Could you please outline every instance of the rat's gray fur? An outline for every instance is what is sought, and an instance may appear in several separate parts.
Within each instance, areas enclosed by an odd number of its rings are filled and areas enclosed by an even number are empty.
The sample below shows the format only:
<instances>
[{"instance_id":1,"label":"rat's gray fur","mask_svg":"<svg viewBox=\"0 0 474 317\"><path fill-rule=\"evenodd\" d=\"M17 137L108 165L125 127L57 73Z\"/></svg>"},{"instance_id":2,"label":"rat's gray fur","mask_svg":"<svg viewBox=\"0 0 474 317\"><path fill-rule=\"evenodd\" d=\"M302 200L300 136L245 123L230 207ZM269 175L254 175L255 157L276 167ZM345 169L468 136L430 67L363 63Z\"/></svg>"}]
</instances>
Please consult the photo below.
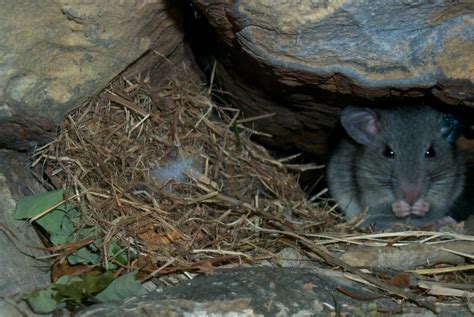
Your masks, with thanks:
<instances>
[{"instance_id":1,"label":"rat's gray fur","mask_svg":"<svg viewBox=\"0 0 474 317\"><path fill-rule=\"evenodd\" d=\"M366 223L374 224L379 228L385 228L395 224L406 223L418 226L431 223L447 215L456 198L461 194L464 184L464 159L453 144L448 143L442 136L440 127L441 113L427 106L415 107L373 108L378 120L379 133L371 143L361 145L348 136L339 143L329 161L327 168L327 179L330 193L349 220L368 208L368 219ZM392 211L392 202L403 198L398 184L402 181L421 182L421 197L430 204L430 209L424 217L411 216L398 219ZM391 159L384 156L383 151L387 145L395 151L395 157ZM425 157L425 153L430 146L434 147L437 156L430 158Z\"/></svg>"}]
</instances>

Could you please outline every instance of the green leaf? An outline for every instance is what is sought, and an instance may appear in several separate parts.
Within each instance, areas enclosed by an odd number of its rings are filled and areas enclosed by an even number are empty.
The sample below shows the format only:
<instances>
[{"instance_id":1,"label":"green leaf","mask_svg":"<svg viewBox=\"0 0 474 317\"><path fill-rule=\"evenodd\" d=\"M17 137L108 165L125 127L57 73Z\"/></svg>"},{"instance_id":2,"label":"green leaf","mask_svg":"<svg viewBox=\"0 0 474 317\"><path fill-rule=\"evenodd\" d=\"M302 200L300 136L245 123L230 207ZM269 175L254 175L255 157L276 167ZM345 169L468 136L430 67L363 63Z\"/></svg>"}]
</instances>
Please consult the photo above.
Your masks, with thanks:
<instances>
[{"instance_id":1,"label":"green leaf","mask_svg":"<svg viewBox=\"0 0 474 317\"><path fill-rule=\"evenodd\" d=\"M47 314L52 312L56 309L58 304L65 302L69 304L79 304L89 297L102 291L98 296L99 300L106 301L108 297L112 300L119 300L129 296L146 294L146 292L142 285L134 279L135 272L120 277L114 281L114 277L111 270L99 275L91 274L87 274L82 277L77 277L63 276L55 283L46 289L34 292L27 296L27 300L35 313L42 314Z\"/></svg>"},{"instance_id":2,"label":"green leaf","mask_svg":"<svg viewBox=\"0 0 474 317\"><path fill-rule=\"evenodd\" d=\"M143 295L147 293L146 289L142 285L140 282L135 279L136 271L123 275L116 279L106 288L96 296L96 299L103 302L115 301L119 301L128 297L135 296Z\"/></svg>"},{"instance_id":3,"label":"green leaf","mask_svg":"<svg viewBox=\"0 0 474 317\"><path fill-rule=\"evenodd\" d=\"M61 301L61 299L56 298L57 291L54 289L56 285L65 284L78 279L78 277L72 278L68 276L63 276L57 280L56 283L47 288L47 289L36 291L28 295L26 298L29 304L34 312L40 314L47 314L53 312Z\"/></svg>"},{"instance_id":4,"label":"green leaf","mask_svg":"<svg viewBox=\"0 0 474 317\"><path fill-rule=\"evenodd\" d=\"M58 302L54 297L56 292L51 288L48 288L48 289L36 291L28 295L26 299L29 304L34 312L38 314L48 314L52 312L56 309Z\"/></svg>"},{"instance_id":5,"label":"green leaf","mask_svg":"<svg viewBox=\"0 0 474 317\"><path fill-rule=\"evenodd\" d=\"M64 285L74 281L78 281L81 280L81 277L77 276L72 277L67 275L63 275L65 276L61 276L53 285L61 284L61 285L65 284Z\"/></svg>"},{"instance_id":6,"label":"green leaf","mask_svg":"<svg viewBox=\"0 0 474 317\"><path fill-rule=\"evenodd\" d=\"M65 202L37 220L36 223L42 227L50 236L50 241L56 245L70 242L69 237L74 233L75 225L79 222L80 214L75 207L75 203ZM55 191L43 193L23 199L17 206L16 218L29 218L35 216L57 204L63 200L64 190L60 189Z\"/></svg>"},{"instance_id":7,"label":"green leaf","mask_svg":"<svg viewBox=\"0 0 474 317\"><path fill-rule=\"evenodd\" d=\"M83 296L84 296L82 290L77 284L81 282L73 282L70 284L57 284L53 286L53 290L57 291L56 292L54 298L59 304L59 302L68 301L72 301L78 304L81 303Z\"/></svg>"},{"instance_id":8,"label":"green leaf","mask_svg":"<svg viewBox=\"0 0 474 317\"><path fill-rule=\"evenodd\" d=\"M41 193L31 196L25 197L18 202L15 215L16 219L25 219L34 217L62 201L64 198L64 189L59 189L57 190Z\"/></svg>"},{"instance_id":9,"label":"green leaf","mask_svg":"<svg viewBox=\"0 0 474 317\"><path fill-rule=\"evenodd\" d=\"M89 274L85 276L84 275L83 284L83 289L86 290L87 294L95 294L107 287L113 281L114 277L112 271L108 271L104 273L99 275L95 275Z\"/></svg>"},{"instance_id":10,"label":"green leaf","mask_svg":"<svg viewBox=\"0 0 474 317\"><path fill-rule=\"evenodd\" d=\"M44 216L38 219L36 222L51 235L59 234L62 235L68 235L74 233L74 225L73 221L77 222L76 217L78 213L77 209L73 208L67 211L57 208Z\"/></svg>"},{"instance_id":11,"label":"green leaf","mask_svg":"<svg viewBox=\"0 0 474 317\"><path fill-rule=\"evenodd\" d=\"M128 260L127 256L125 252L122 252L116 256L114 260L120 264L123 265L127 265L128 261Z\"/></svg>"},{"instance_id":12,"label":"green leaf","mask_svg":"<svg viewBox=\"0 0 474 317\"><path fill-rule=\"evenodd\" d=\"M100 231L97 227L94 227L91 226L83 228L78 234L77 237L78 240L85 239L98 235L99 235ZM95 245L94 247L92 243L91 246L91 247L95 248ZM97 249L93 249L93 251L97 251Z\"/></svg>"},{"instance_id":13,"label":"green leaf","mask_svg":"<svg viewBox=\"0 0 474 317\"><path fill-rule=\"evenodd\" d=\"M108 256L106 260L109 269L113 270L117 268L117 264L113 262L117 262L123 265L127 265L128 259L124 248L120 247L117 240L115 238L111 240L108 251Z\"/></svg>"},{"instance_id":14,"label":"green leaf","mask_svg":"<svg viewBox=\"0 0 474 317\"><path fill-rule=\"evenodd\" d=\"M51 234L55 234L63 232L63 227L62 225L64 221L69 221L67 220L65 212L61 210L56 209L35 221L39 224L39 225L49 233Z\"/></svg>"},{"instance_id":15,"label":"green leaf","mask_svg":"<svg viewBox=\"0 0 474 317\"><path fill-rule=\"evenodd\" d=\"M50 240L53 245L58 245L63 244L69 242L70 238L70 234L53 234L55 235L50 235Z\"/></svg>"},{"instance_id":16,"label":"green leaf","mask_svg":"<svg viewBox=\"0 0 474 317\"><path fill-rule=\"evenodd\" d=\"M72 254L67 257L68 260L71 265L80 264L98 264L100 259L99 255L95 252L92 252L87 246L78 250Z\"/></svg>"},{"instance_id":17,"label":"green leaf","mask_svg":"<svg viewBox=\"0 0 474 317\"><path fill-rule=\"evenodd\" d=\"M98 227L87 226L77 233L76 228L80 220L80 212L76 207L76 203L65 202L38 219L36 221L49 235L50 240L54 245L58 245L98 236L100 231ZM32 218L56 205L62 201L64 197L64 190L60 189L54 191L41 193L34 196L26 197L17 204L16 219ZM100 259L100 250L102 247L102 241L99 239L68 256L68 260L72 265L77 264L90 264L95 265L99 264ZM106 268L113 269L117 268L116 260L119 263L126 264L128 260L126 254L116 241L112 241L109 246Z\"/></svg>"},{"instance_id":18,"label":"green leaf","mask_svg":"<svg viewBox=\"0 0 474 317\"><path fill-rule=\"evenodd\" d=\"M102 290L113 281L113 273L109 271L99 275L88 274L81 278L72 280L66 284L56 284L52 287L57 293L53 296L57 302L68 301L72 301L76 303L81 303L85 296L90 296Z\"/></svg>"}]
</instances>

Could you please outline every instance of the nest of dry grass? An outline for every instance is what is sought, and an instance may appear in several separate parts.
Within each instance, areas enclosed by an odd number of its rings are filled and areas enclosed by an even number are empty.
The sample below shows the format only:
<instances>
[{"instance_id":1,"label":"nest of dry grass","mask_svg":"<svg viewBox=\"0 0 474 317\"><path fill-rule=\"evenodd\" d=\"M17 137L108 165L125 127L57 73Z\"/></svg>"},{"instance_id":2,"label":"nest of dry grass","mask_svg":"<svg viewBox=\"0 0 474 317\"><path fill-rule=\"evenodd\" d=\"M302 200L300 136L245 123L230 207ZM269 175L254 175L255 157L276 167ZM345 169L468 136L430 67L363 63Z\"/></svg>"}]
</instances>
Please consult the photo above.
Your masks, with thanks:
<instances>
[{"instance_id":1,"label":"nest of dry grass","mask_svg":"<svg viewBox=\"0 0 474 317\"><path fill-rule=\"evenodd\" d=\"M250 136L257 132L242 125L252 119L241 119L239 111L228 107L217 107L204 89L194 85L170 81L168 85L154 91L143 80L131 81L122 79L116 81L101 94L70 114L62 127L62 131L55 141L36 151L36 164L43 166L48 177L55 186L69 188L82 213L81 225L99 227L105 251L113 236L129 251L129 268L138 267L149 272L168 272L192 269L206 261L214 265L273 258L275 253L289 244L279 235L261 230L275 227L275 222L301 233L321 232L336 222L330 214L330 207L323 201L309 202L298 183L298 170L319 167L311 166L285 165L283 161L274 160L265 149L250 140ZM106 259L108 254L102 254L102 259Z\"/></svg>"}]
</instances>

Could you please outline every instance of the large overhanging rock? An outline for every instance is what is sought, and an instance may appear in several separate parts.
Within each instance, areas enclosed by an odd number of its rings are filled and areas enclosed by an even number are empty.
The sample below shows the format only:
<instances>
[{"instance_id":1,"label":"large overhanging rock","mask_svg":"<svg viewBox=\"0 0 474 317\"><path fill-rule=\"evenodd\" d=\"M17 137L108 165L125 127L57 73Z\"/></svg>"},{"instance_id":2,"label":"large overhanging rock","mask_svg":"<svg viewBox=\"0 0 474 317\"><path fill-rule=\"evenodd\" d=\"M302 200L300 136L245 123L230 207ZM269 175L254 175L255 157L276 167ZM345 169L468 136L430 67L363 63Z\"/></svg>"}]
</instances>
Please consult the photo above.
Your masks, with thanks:
<instances>
[{"instance_id":1,"label":"large overhanging rock","mask_svg":"<svg viewBox=\"0 0 474 317\"><path fill-rule=\"evenodd\" d=\"M317 108L316 102L342 107L345 103L394 97L415 97L426 96L449 104L474 105L474 2L462 1L455 3L448 1L314 1L308 0L294 1L248 0L234 1L194 0L228 48L229 53L220 58L225 84L239 76L247 79L247 87L235 87L235 83L224 87L239 98L250 94L259 102L238 101L245 112L252 114L264 112L276 112L285 116L285 120L273 119L278 130L271 130L272 124L265 123L262 129L277 136L278 144L292 132L307 130L308 125L316 126L323 117L326 125L332 122L325 119L332 110ZM253 91L261 87L265 93L276 97L273 108L259 105L262 101ZM313 152L324 151L321 143ZM319 133L313 129L312 136ZM293 139L294 144L302 141ZM278 109L278 100L282 108Z\"/></svg>"},{"instance_id":2,"label":"large overhanging rock","mask_svg":"<svg viewBox=\"0 0 474 317\"><path fill-rule=\"evenodd\" d=\"M280 82L293 86L313 84L326 90L342 93L354 93L366 97L377 97L391 95L395 89L400 94L415 88L418 93L433 92L448 103L474 103L474 3L449 3L450 1L332 1L255 1L251 0L229 1L196 0L207 14L211 23L218 28L229 45L238 45L253 58L263 65L271 67Z\"/></svg>"},{"instance_id":3,"label":"large overhanging rock","mask_svg":"<svg viewBox=\"0 0 474 317\"><path fill-rule=\"evenodd\" d=\"M163 63L167 68L177 54L182 54L178 60L184 56L184 52L182 28L176 18L176 5L166 0L144 1L23 1L7 0L2 2L0 13L0 32L2 39L0 46L0 128L2 135L0 146L18 149L26 149L39 143L44 143L54 132L56 125L63 120L66 113L105 87L111 79L123 71L129 65L146 55L136 66L132 74L144 69L157 68ZM163 76L163 72L156 71L157 76L150 75L152 80ZM156 60L161 58L161 64Z\"/></svg>"}]
</instances>

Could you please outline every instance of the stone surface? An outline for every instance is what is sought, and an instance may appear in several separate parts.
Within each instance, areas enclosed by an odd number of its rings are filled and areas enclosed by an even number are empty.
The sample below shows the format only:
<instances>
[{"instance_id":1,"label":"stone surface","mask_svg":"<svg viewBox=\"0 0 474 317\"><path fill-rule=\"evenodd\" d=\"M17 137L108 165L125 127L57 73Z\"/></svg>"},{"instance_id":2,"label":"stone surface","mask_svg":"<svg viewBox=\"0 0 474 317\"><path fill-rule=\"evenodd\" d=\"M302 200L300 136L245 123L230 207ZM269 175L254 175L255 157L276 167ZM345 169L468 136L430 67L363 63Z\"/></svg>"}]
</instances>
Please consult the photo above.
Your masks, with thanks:
<instances>
[{"instance_id":1,"label":"stone surface","mask_svg":"<svg viewBox=\"0 0 474 317\"><path fill-rule=\"evenodd\" d=\"M450 103L474 103L474 60L471 55L474 50L474 3L467 1L454 2L440 1L427 2L413 1L366 1L356 2L347 0L334 2L302 0L297 3L289 2L257 1L251 0L229 1L196 0L213 25L219 30L227 44L241 47L251 58L259 63L260 68L269 67L279 82L289 86L313 85L326 90L345 94L350 93L375 97L406 93L416 95L422 94L434 89L439 97Z\"/></svg>"},{"instance_id":2,"label":"stone surface","mask_svg":"<svg viewBox=\"0 0 474 317\"><path fill-rule=\"evenodd\" d=\"M140 58L147 57L129 73L133 75L152 67L160 74L150 79L160 80L166 78L160 70L160 65L165 65L168 69L170 64L183 62L183 34L179 19L179 9L174 2L163 0L131 1L120 1L112 5L110 1L23 1L7 0L2 2L0 13L0 32L2 36L0 47L0 128L2 132L0 147L14 148L23 150L48 141L54 134L56 125L62 121L66 113L104 88L111 80Z\"/></svg>"},{"instance_id":3,"label":"stone surface","mask_svg":"<svg viewBox=\"0 0 474 317\"><path fill-rule=\"evenodd\" d=\"M168 287L159 292L151 293L145 296L118 304L104 304L91 307L77 316L143 316L147 314L166 315L172 311L179 316L187 315L196 316L201 313L203 317L213 313L219 316L232 312L241 316L288 316L292 315L307 316L311 314L328 315L336 299L341 305L344 295L335 293L336 286L354 287L351 282L318 273L317 269L277 268L258 268L233 270L225 273L208 276L200 276L188 282L175 287ZM359 303L362 307L362 311L368 308L366 304ZM390 301L384 300L378 302L390 305ZM137 308L147 308L145 313Z\"/></svg>"},{"instance_id":4,"label":"stone surface","mask_svg":"<svg viewBox=\"0 0 474 317\"><path fill-rule=\"evenodd\" d=\"M176 316L328 316L336 313L333 307L338 306L339 312L353 316L377 315L375 309L394 311L400 308L399 304L382 296L374 291L370 291L366 286L352 281L333 271L314 268L288 268L262 267L257 268L233 270L208 276L199 276L188 282L174 287L165 287L161 291L148 294L142 297L129 299L122 302L95 305L78 312L75 316L167 316L171 315ZM414 306L406 303L403 308L405 314L416 314L416 316L433 316L432 312ZM453 306L446 309L441 308L443 316L459 316L467 313L466 308ZM355 296L370 298L370 300L360 301L344 295L336 289L341 287ZM394 313L393 316L410 316Z\"/></svg>"},{"instance_id":5,"label":"stone surface","mask_svg":"<svg viewBox=\"0 0 474 317\"><path fill-rule=\"evenodd\" d=\"M0 276L0 297L8 297L20 293L26 293L38 288L48 285L50 281L49 262L34 259L34 256L42 256L46 254L35 248L43 247L34 229L26 222L15 220L14 215L17 201L20 197L33 194L43 189L34 179L31 175L26 155L12 151L0 150L0 223L1 227L0 234L0 261L1 265Z\"/></svg>"},{"instance_id":6,"label":"stone surface","mask_svg":"<svg viewBox=\"0 0 474 317\"><path fill-rule=\"evenodd\" d=\"M20 299L16 300L9 298L0 299L0 317L34 317L42 316L44 317L49 315L42 315L32 312L27 303L19 298Z\"/></svg>"},{"instance_id":7,"label":"stone surface","mask_svg":"<svg viewBox=\"0 0 474 317\"><path fill-rule=\"evenodd\" d=\"M474 2L470 1L339 1L319 1L303 0L296 3L284 1L261 1L247 0L237 1L193 0L217 33L220 65L217 74L232 103L250 117L267 113L276 113L274 117L254 122L257 128L275 137L264 141L271 145L292 145L302 151L325 155L327 151L327 132L336 122L338 109L350 104L370 106L394 102L463 105L474 106Z\"/></svg>"}]
</instances>

